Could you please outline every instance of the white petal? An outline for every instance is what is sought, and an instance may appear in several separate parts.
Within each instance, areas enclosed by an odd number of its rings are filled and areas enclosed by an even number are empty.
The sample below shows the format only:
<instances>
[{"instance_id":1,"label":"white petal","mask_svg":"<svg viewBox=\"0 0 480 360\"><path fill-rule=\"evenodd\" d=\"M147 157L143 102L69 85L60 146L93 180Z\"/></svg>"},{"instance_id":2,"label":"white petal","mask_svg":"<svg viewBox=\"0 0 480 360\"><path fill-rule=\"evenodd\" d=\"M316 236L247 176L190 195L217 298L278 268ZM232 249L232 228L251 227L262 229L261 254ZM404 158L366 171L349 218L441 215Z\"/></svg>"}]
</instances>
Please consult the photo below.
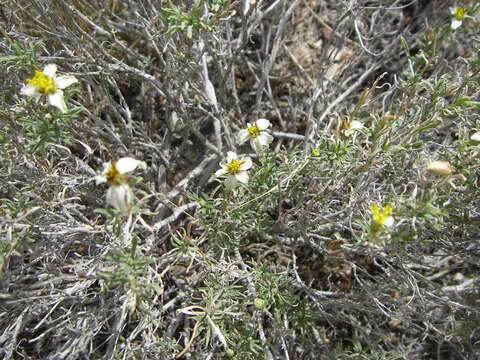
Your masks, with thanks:
<instances>
[{"instance_id":1,"label":"white petal","mask_svg":"<svg viewBox=\"0 0 480 360\"><path fill-rule=\"evenodd\" d=\"M263 146L268 146L273 140L273 136L272 136L266 132L261 132L259 136L257 138L259 143Z\"/></svg>"},{"instance_id":2,"label":"white petal","mask_svg":"<svg viewBox=\"0 0 480 360\"><path fill-rule=\"evenodd\" d=\"M258 137L257 138L251 139L250 142L251 147L253 148L256 153L261 153L263 149L262 146L262 145Z\"/></svg>"},{"instance_id":3,"label":"white petal","mask_svg":"<svg viewBox=\"0 0 480 360\"><path fill-rule=\"evenodd\" d=\"M236 174L235 175L236 180L237 180L242 183L244 183L244 184L248 182L249 176L247 172L245 171L241 171Z\"/></svg>"},{"instance_id":4,"label":"white petal","mask_svg":"<svg viewBox=\"0 0 480 360\"><path fill-rule=\"evenodd\" d=\"M252 161L250 157L244 157L239 160L243 163L240 166L240 170L243 171L250 169L252 166Z\"/></svg>"},{"instance_id":5,"label":"white petal","mask_svg":"<svg viewBox=\"0 0 480 360\"><path fill-rule=\"evenodd\" d=\"M146 167L146 163L142 161L140 161L130 157L126 157L119 159L116 163L117 170L122 174L130 172L134 170L138 167L145 169Z\"/></svg>"},{"instance_id":6,"label":"white petal","mask_svg":"<svg viewBox=\"0 0 480 360\"><path fill-rule=\"evenodd\" d=\"M384 220L384 224L382 224L386 227L392 227L394 223L394 218L390 216L388 217Z\"/></svg>"},{"instance_id":7,"label":"white petal","mask_svg":"<svg viewBox=\"0 0 480 360\"><path fill-rule=\"evenodd\" d=\"M264 130L268 128L271 124L269 120L265 119L261 118L263 119L258 119L256 122L256 124L259 130Z\"/></svg>"},{"instance_id":8,"label":"white petal","mask_svg":"<svg viewBox=\"0 0 480 360\"><path fill-rule=\"evenodd\" d=\"M107 182L107 179L105 175L97 175L96 177L95 175L95 180L97 185L103 183Z\"/></svg>"},{"instance_id":9,"label":"white petal","mask_svg":"<svg viewBox=\"0 0 480 360\"><path fill-rule=\"evenodd\" d=\"M227 169L222 167L222 168L216 171L215 175L218 177L222 176L228 173L228 170Z\"/></svg>"},{"instance_id":10,"label":"white petal","mask_svg":"<svg viewBox=\"0 0 480 360\"><path fill-rule=\"evenodd\" d=\"M35 86L27 85L20 90L20 94L32 97L35 102L38 103L38 101L42 96L43 95L39 93L37 88Z\"/></svg>"},{"instance_id":11,"label":"white petal","mask_svg":"<svg viewBox=\"0 0 480 360\"><path fill-rule=\"evenodd\" d=\"M57 66L54 64L49 64L45 66L42 72L46 75L52 78L55 78L55 75L57 70Z\"/></svg>"},{"instance_id":12,"label":"white petal","mask_svg":"<svg viewBox=\"0 0 480 360\"><path fill-rule=\"evenodd\" d=\"M461 20L453 19L451 25L451 29L454 30L458 28L462 25L462 21Z\"/></svg>"},{"instance_id":13,"label":"white petal","mask_svg":"<svg viewBox=\"0 0 480 360\"><path fill-rule=\"evenodd\" d=\"M58 89L55 93L48 95L48 100L49 104L54 106L60 109L60 111L65 112L67 111L67 108L64 99L63 91Z\"/></svg>"},{"instance_id":14,"label":"white petal","mask_svg":"<svg viewBox=\"0 0 480 360\"><path fill-rule=\"evenodd\" d=\"M124 184L119 186L112 186L108 189L107 194L107 204L110 205L123 213L128 213L131 204L133 199L133 193L131 189L127 184Z\"/></svg>"},{"instance_id":15,"label":"white petal","mask_svg":"<svg viewBox=\"0 0 480 360\"><path fill-rule=\"evenodd\" d=\"M228 164L227 162L222 160L222 161L219 162L219 164L223 169L227 170L228 168Z\"/></svg>"},{"instance_id":16,"label":"white petal","mask_svg":"<svg viewBox=\"0 0 480 360\"><path fill-rule=\"evenodd\" d=\"M230 174L226 177L224 184L225 182L225 186L230 189L235 188L238 184L237 179L234 175Z\"/></svg>"},{"instance_id":17,"label":"white petal","mask_svg":"<svg viewBox=\"0 0 480 360\"><path fill-rule=\"evenodd\" d=\"M229 151L228 150L227 155L226 162L227 164L232 162L233 160L237 160L238 158L237 154L235 152Z\"/></svg>"},{"instance_id":18,"label":"white petal","mask_svg":"<svg viewBox=\"0 0 480 360\"><path fill-rule=\"evenodd\" d=\"M106 175L109 170L111 166L111 162L104 162L103 165L102 175Z\"/></svg>"},{"instance_id":19,"label":"white petal","mask_svg":"<svg viewBox=\"0 0 480 360\"><path fill-rule=\"evenodd\" d=\"M361 129L364 127L362 123L356 120L353 120L350 125L350 130L354 130Z\"/></svg>"},{"instance_id":20,"label":"white petal","mask_svg":"<svg viewBox=\"0 0 480 360\"><path fill-rule=\"evenodd\" d=\"M69 86L73 84L78 82L78 79L73 76L60 76L55 78L55 82L58 88L60 89L64 89Z\"/></svg>"},{"instance_id":21,"label":"white petal","mask_svg":"<svg viewBox=\"0 0 480 360\"><path fill-rule=\"evenodd\" d=\"M21 94L26 96L35 97L39 97L42 95L38 92L38 88L29 84L28 85L24 85L20 91Z\"/></svg>"},{"instance_id":22,"label":"white petal","mask_svg":"<svg viewBox=\"0 0 480 360\"><path fill-rule=\"evenodd\" d=\"M343 133L346 137L350 137L354 132L354 130L350 129L346 130L344 130Z\"/></svg>"},{"instance_id":23,"label":"white petal","mask_svg":"<svg viewBox=\"0 0 480 360\"><path fill-rule=\"evenodd\" d=\"M241 129L237 135L237 143L241 145L242 144L246 142L246 141L250 139L250 135L247 129Z\"/></svg>"}]
</instances>

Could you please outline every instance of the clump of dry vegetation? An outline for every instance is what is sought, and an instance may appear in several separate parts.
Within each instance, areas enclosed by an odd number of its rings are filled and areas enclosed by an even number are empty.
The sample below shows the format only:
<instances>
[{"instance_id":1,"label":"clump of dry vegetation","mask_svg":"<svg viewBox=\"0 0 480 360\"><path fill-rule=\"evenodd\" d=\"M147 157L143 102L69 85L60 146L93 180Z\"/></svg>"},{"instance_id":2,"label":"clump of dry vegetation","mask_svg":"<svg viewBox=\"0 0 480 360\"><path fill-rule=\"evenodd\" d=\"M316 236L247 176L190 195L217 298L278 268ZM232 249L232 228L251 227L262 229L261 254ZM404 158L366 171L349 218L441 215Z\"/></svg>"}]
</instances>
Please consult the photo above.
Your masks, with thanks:
<instances>
[{"instance_id":1,"label":"clump of dry vegetation","mask_svg":"<svg viewBox=\"0 0 480 360\"><path fill-rule=\"evenodd\" d=\"M475 1L395 0L234 0L127 0L11 0L1 10L0 66L3 76L0 111L0 337L0 357L7 359L477 359L480 355L480 327L478 166L480 147L480 92L479 7ZM74 76L78 81L62 90L67 110L48 104L46 91L36 102L20 89L49 63L57 65L59 76ZM253 160L248 181L232 189L216 173L229 150ZM274 141L255 152L248 142L239 146L236 135L259 119L268 119ZM123 175L111 162L127 157L140 161L136 171ZM110 169L103 179L111 184L97 184L105 162ZM238 177L239 170L225 162L223 168ZM455 5L465 11L449 12Z\"/></svg>"}]
</instances>

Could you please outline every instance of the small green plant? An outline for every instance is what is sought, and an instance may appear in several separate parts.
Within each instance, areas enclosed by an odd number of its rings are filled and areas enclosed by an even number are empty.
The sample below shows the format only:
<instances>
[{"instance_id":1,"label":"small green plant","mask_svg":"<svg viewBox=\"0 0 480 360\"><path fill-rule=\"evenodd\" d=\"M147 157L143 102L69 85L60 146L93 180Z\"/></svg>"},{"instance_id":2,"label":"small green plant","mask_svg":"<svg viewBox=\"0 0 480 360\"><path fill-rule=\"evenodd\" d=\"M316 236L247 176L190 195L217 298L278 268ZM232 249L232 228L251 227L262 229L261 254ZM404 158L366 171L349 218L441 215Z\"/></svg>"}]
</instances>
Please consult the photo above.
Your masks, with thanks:
<instances>
[{"instance_id":1,"label":"small green plant","mask_svg":"<svg viewBox=\"0 0 480 360\"><path fill-rule=\"evenodd\" d=\"M175 6L170 1L168 7L162 7L158 16L164 23L167 27L167 34L174 34L178 32L184 32L187 38L191 40L194 34L205 31L211 31L215 28L208 19L209 17L208 11L220 12L224 7L226 3L225 1L212 1L198 0L189 11L185 11L184 8Z\"/></svg>"},{"instance_id":2,"label":"small green plant","mask_svg":"<svg viewBox=\"0 0 480 360\"><path fill-rule=\"evenodd\" d=\"M358 340L352 340L352 350L346 351L335 355L335 357L330 359L341 360L401 360L405 358L403 355L394 353L393 354L383 350L379 344L372 344L367 346L363 345Z\"/></svg>"},{"instance_id":3,"label":"small green plant","mask_svg":"<svg viewBox=\"0 0 480 360\"><path fill-rule=\"evenodd\" d=\"M111 269L105 268L98 273L105 279L105 290L121 289L126 292L129 291L133 294L135 307L130 310L135 311L136 306L144 300L151 298L160 289L154 284L144 280L144 277L148 275L148 267L155 263L154 259L147 257L127 255L119 250L112 250L110 255L107 255L104 259L111 263Z\"/></svg>"},{"instance_id":4,"label":"small green plant","mask_svg":"<svg viewBox=\"0 0 480 360\"><path fill-rule=\"evenodd\" d=\"M10 40L10 50L13 55L0 56L0 63L4 63L9 66L15 65L14 66L19 69L19 72L25 72L29 69L34 68L38 66L38 61L37 59L39 50L45 47L44 41L34 41L26 43L22 43L15 40Z\"/></svg>"},{"instance_id":5,"label":"small green plant","mask_svg":"<svg viewBox=\"0 0 480 360\"><path fill-rule=\"evenodd\" d=\"M33 153L43 152L48 143L52 143L68 144L71 139L67 130L65 118L60 116L56 116L46 112L44 116L40 115L28 115L22 118L21 120L25 130L25 136L31 140L31 141L28 145L29 150Z\"/></svg>"},{"instance_id":6,"label":"small green plant","mask_svg":"<svg viewBox=\"0 0 480 360\"><path fill-rule=\"evenodd\" d=\"M6 236L0 239L0 277L2 273L4 264L8 262L12 256L16 254L19 255L18 251L21 246L34 242L31 229L34 223L33 219L30 219L30 215L32 215L40 208L33 206L31 199L20 195L18 199L0 199L0 218L5 222L1 225L5 227L6 233L5 231Z\"/></svg>"}]
</instances>

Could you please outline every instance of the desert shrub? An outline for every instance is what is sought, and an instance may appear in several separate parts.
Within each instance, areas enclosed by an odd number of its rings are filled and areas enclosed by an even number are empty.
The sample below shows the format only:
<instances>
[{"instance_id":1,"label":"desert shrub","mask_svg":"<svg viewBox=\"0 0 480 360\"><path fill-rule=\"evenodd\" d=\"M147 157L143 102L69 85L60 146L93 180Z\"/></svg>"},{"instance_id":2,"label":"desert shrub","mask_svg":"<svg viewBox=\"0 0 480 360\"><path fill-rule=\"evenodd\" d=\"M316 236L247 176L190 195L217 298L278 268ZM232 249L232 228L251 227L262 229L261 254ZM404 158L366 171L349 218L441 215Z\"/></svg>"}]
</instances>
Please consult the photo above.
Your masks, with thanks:
<instances>
[{"instance_id":1,"label":"desert shrub","mask_svg":"<svg viewBox=\"0 0 480 360\"><path fill-rule=\"evenodd\" d=\"M478 6L474 1L448 2L420 1L244 1L202 0L154 1L14 0L2 10L0 65L4 78L0 95L0 222L4 236L0 238L0 354L7 359L171 359L474 359L479 356L478 214L479 92Z\"/></svg>"}]
</instances>

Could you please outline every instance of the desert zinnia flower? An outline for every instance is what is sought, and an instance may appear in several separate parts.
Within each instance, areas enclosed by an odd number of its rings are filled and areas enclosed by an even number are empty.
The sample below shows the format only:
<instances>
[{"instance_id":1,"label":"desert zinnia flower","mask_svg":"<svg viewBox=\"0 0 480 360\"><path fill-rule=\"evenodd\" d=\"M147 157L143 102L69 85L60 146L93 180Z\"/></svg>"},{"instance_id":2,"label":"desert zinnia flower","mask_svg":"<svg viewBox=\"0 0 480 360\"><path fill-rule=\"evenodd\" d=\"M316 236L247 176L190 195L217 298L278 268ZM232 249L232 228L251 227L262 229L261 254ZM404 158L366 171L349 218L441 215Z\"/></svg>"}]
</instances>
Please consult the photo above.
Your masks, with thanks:
<instances>
[{"instance_id":1,"label":"desert zinnia flower","mask_svg":"<svg viewBox=\"0 0 480 360\"><path fill-rule=\"evenodd\" d=\"M26 80L27 84L21 89L21 94L32 97L37 101L39 100L42 95L46 95L49 104L55 106L63 112L67 112L67 109L64 98L63 89L79 81L74 76L56 76L57 66L54 64L49 64L44 67L43 71L35 70L34 77Z\"/></svg>"},{"instance_id":2,"label":"desert zinnia flower","mask_svg":"<svg viewBox=\"0 0 480 360\"><path fill-rule=\"evenodd\" d=\"M132 202L134 198L133 192L128 183L125 174L129 172L134 171L137 167L146 168L146 164L142 161L137 160L129 157L123 157L116 162L114 161L104 163L104 168L101 175L96 176L96 184L107 182L111 185L110 186L107 192L106 199L107 204L115 208L125 214L130 211Z\"/></svg>"},{"instance_id":3,"label":"desert zinnia flower","mask_svg":"<svg viewBox=\"0 0 480 360\"><path fill-rule=\"evenodd\" d=\"M216 171L216 176L221 177L225 177L225 186L230 189L234 188L240 183L244 184L248 182L249 176L247 170L252 167L252 161L249 157L245 157L239 158L235 152L228 151L227 154L226 161L221 161L219 164L222 168Z\"/></svg>"},{"instance_id":4,"label":"desert zinnia flower","mask_svg":"<svg viewBox=\"0 0 480 360\"><path fill-rule=\"evenodd\" d=\"M392 227L394 223L393 212L391 205L386 205L382 207L378 206L377 204L373 204L370 208L372 215L371 226L372 232L377 232L381 229L385 227Z\"/></svg>"},{"instance_id":5,"label":"desert zinnia flower","mask_svg":"<svg viewBox=\"0 0 480 360\"><path fill-rule=\"evenodd\" d=\"M451 30L455 30L461 26L464 19L467 14L467 10L461 7L456 7L454 8L450 8L451 14L452 12L453 18L451 24Z\"/></svg>"},{"instance_id":6,"label":"desert zinnia flower","mask_svg":"<svg viewBox=\"0 0 480 360\"><path fill-rule=\"evenodd\" d=\"M261 153L264 147L268 147L273 140L273 136L265 131L271 124L269 120L265 119L260 119L252 124L248 123L246 129L241 129L237 136L237 143L242 144L249 140L251 145L255 152Z\"/></svg>"},{"instance_id":7,"label":"desert zinnia flower","mask_svg":"<svg viewBox=\"0 0 480 360\"><path fill-rule=\"evenodd\" d=\"M341 132L343 133L345 137L349 137L354 134L354 132L364 127L362 123L356 120L348 121L350 120L342 120Z\"/></svg>"}]
</instances>

